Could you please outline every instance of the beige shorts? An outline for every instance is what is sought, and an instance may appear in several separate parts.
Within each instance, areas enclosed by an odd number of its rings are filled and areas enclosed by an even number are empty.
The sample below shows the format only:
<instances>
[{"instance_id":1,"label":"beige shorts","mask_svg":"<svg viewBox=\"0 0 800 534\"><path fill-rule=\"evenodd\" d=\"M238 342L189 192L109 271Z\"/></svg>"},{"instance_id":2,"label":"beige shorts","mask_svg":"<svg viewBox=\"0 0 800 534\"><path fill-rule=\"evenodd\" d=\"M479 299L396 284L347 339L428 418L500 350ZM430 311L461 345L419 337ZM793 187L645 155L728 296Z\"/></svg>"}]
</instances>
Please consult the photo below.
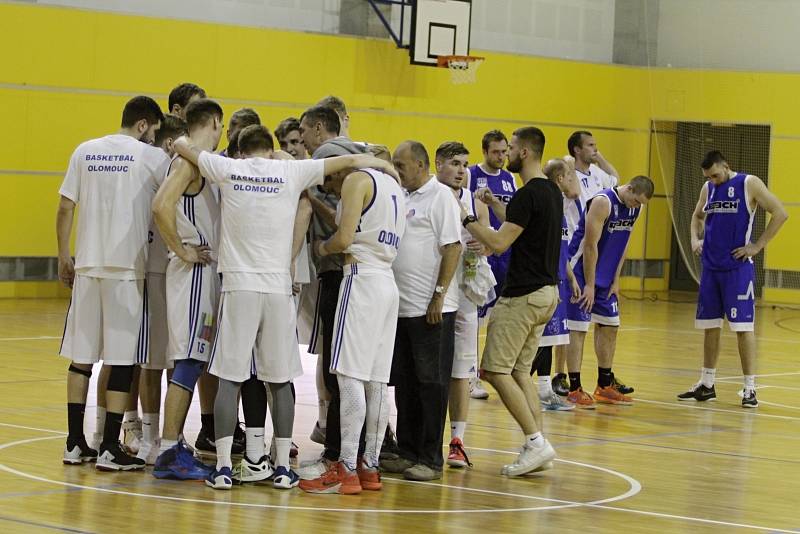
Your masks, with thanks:
<instances>
[{"instance_id":1,"label":"beige shorts","mask_svg":"<svg viewBox=\"0 0 800 534\"><path fill-rule=\"evenodd\" d=\"M486 371L503 374L509 374L514 370L528 373L538 350L539 342L545 327L556 309L558 302L558 292L557 285L543 287L532 293L518 297L502 297L498 299L488 324L487 337L480 368Z\"/></svg>"}]
</instances>

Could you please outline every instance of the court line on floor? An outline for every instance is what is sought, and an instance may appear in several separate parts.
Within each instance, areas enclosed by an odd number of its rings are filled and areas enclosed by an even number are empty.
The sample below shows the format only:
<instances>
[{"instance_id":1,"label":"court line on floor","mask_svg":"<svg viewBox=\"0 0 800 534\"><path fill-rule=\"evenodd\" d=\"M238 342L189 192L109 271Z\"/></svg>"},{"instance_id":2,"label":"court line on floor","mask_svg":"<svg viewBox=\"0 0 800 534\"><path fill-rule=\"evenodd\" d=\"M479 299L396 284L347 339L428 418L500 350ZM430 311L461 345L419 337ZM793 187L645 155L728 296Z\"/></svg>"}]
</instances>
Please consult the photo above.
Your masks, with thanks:
<instances>
[{"instance_id":1,"label":"court line on floor","mask_svg":"<svg viewBox=\"0 0 800 534\"><path fill-rule=\"evenodd\" d=\"M662 405L677 409L692 409L717 412L735 414L733 415L755 416L780 419L795 421L800 421L800 417L760 413L752 410L746 412L744 408L740 410L730 410L706 407L683 403L679 404L668 402L654 400L644 399L637 397L636 402Z\"/></svg>"},{"instance_id":2,"label":"court line on floor","mask_svg":"<svg viewBox=\"0 0 800 534\"><path fill-rule=\"evenodd\" d=\"M57 526L49 525L47 524L3 516L0 516L0 521L6 521L31 526L64 532L80 534L90 534L91 531L87 531Z\"/></svg>"},{"instance_id":3,"label":"court line on floor","mask_svg":"<svg viewBox=\"0 0 800 534\"><path fill-rule=\"evenodd\" d=\"M33 337L18 337L4 338L0 338L0 341L20 341L43 340L50 340L61 339L61 336L37 336Z\"/></svg>"},{"instance_id":4,"label":"court line on floor","mask_svg":"<svg viewBox=\"0 0 800 534\"><path fill-rule=\"evenodd\" d=\"M20 429L29 430L39 431L41 432L58 434L61 436L66 436L67 434L66 432L49 429L45 429L36 427L32 427L14 424L0 422L0 426L2 426Z\"/></svg>"},{"instance_id":5,"label":"court line on floor","mask_svg":"<svg viewBox=\"0 0 800 534\"><path fill-rule=\"evenodd\" d=\"M764 377L772 377L789 376L800 375L800 371L794 371L792 372L771 373L765 374L757 374L753 376L757 378ZM720 377L714 379L716 380L731 380L735 379L740 380L744 378L743 375L736 375L732 376Z\"/></svg>"},{"instance_id":6,"label":"court line on floor","mask_svg":"<svg viewBox=\"0 0 800 534\"><path fill-rule=\"evenodd\" d=\"M759 400L759 404L764 404L766 405L789 409L800 410L800 407L796 406L792 406L778 403L776 403L769 401Z\"/></svg>"},{"instance_id":7,"label":"court line on floor","mask_svg":"<svg viewBox=\"0 0 800 534\"><path fill-rule=\"evenodd\" d=\"M585 502L571 501L530 495L518 494L435 483L400 480L385 478L386 481L423 485L429 485L476 493L492 494L501 496L557 503L549 506L495 509L455 509L407 510L385 509L330 508L231 502L140 493L72 483L50 479L17 470L1 463L0 470L29 479L62 486L99 492L170 501L200 503L248 508L259 508L327 512L422 514L489 513L525 512L555 510L565 508L575 508L602 503L616 502L634 495L641 491L641 484L633 478L610 469L583 463L564 460L557 460L609 473L625 480L631 487L623 494L594 501ZM0 445L0 450L19 445L60 438L62 436L47 436L45 437L24 439ZM513 454L513 451L500 451L504 454Z\"/></svg>"}]
</instances>

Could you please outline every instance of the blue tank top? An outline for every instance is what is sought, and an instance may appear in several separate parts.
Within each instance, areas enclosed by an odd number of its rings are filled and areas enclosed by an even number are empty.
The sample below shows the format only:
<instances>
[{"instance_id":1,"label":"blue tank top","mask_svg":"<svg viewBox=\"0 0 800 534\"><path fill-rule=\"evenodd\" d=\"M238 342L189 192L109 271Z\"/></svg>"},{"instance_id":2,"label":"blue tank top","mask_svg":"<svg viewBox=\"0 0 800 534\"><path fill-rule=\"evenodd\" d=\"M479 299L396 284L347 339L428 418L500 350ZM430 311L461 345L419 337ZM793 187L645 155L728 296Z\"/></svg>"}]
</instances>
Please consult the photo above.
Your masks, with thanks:
<instances>
[{"instance_id":1,"label":"blue tank top","mask_svg":"<svg viewBox=\"0 0 800 534\"><path fill-rule=\"evenodd\" d=\"M516 190L516 186L513 175L502 168L497 175L491 175L484 172L479 165L469 166L470 176L469 190L474 193L478 188L487 187L491 190L495 197L505 205L507 205ZM495 230L499 229L502 223L490 208L490 224Z\"/></svg>"},{"instance_id":2,"label":"blue tank top","mask_svg":"<svg viewBox=\"0 0 800 534\"><path fill-rule=\"evenodd\" d=\"M598 244L598 256L595 275L595 286L605 288L610 287L614 280L618 266L625 252L634 224L640 214L640 208L628 208L618 195L616 188L602 190L589 200L586 209L570 242L569 250L574 267L574 271L583 274L583 253L585 230L585 219L592 201L599 196L604 196L609 199L611 207L610 213L605 222Z\"/></svg>"},{"instance_id":3,"label":"blue tank top","mask_svg":"<svg viewBox=\"0 0 800 534\"><path fill-rule=\"evenodd\" d=\"M707 201L703 209L706 215L702 255L702 261L703 267L713 270L731 270L740 267L744 262L733 257L731 252L736 248L741 247L750 242L754 213L750 211L747 201L745 188L746 174L739 173L725 182L717 186L708 181L706 185L708 192Z\"/></svg>"},{"instance_id":4,"label":"blue tank top","mask_svg":"<svg viewBox=\"0 0 800 534\"><path fill-rule=\"evenodd\" d=\"M564 281L567 277L566 272L569 257L568 252L570 240L568 226L566 217L562 217L562 232L559 265L559 279Z\"/></svg>"}]
</instances>

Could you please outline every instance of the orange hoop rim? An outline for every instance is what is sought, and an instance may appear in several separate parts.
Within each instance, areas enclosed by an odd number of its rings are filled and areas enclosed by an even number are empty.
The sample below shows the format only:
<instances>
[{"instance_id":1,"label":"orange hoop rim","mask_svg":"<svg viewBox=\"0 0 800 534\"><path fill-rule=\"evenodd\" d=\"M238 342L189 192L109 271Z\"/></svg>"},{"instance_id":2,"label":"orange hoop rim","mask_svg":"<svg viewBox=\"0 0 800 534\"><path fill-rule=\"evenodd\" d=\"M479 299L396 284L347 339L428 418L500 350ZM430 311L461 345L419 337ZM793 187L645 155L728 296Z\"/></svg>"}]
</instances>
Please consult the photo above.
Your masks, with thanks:
<instances>
[{"instance_id":1,"label":"orange hoop rim","mask_svg":"<svg viewBox=\"0 0 800 534\"><path fill-rule=\"evenodd\" d=\"M443 68L449 68L450 62L466 62L468 63L484 61L485 57L478 56L450 55L437 56L437 66Z\"/></svg>"}]
</instances>

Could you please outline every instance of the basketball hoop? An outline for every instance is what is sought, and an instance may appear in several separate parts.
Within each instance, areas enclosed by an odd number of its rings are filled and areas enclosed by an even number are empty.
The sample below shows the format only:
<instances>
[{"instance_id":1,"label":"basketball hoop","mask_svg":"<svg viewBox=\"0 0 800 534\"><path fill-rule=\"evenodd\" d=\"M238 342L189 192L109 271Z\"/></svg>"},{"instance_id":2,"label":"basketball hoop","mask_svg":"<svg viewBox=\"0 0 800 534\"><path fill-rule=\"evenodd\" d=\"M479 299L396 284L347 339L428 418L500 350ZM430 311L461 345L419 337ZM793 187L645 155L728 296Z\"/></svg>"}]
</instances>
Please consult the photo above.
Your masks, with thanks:
<instances>
[{"instance_id":1,"label":"basketball hoop","mask_svg":"<svg viewBox=\"0 0 800 534\"><path fill-rule=\"evenodd\" d=\"M478 68L485 58L477 56L445 55L447 56L438 56L437 62L437 66L441 68L449 68L451 76L451 83L456 84L471 84L476 82L477 72Z\"/></svg>"}]
</instances>

